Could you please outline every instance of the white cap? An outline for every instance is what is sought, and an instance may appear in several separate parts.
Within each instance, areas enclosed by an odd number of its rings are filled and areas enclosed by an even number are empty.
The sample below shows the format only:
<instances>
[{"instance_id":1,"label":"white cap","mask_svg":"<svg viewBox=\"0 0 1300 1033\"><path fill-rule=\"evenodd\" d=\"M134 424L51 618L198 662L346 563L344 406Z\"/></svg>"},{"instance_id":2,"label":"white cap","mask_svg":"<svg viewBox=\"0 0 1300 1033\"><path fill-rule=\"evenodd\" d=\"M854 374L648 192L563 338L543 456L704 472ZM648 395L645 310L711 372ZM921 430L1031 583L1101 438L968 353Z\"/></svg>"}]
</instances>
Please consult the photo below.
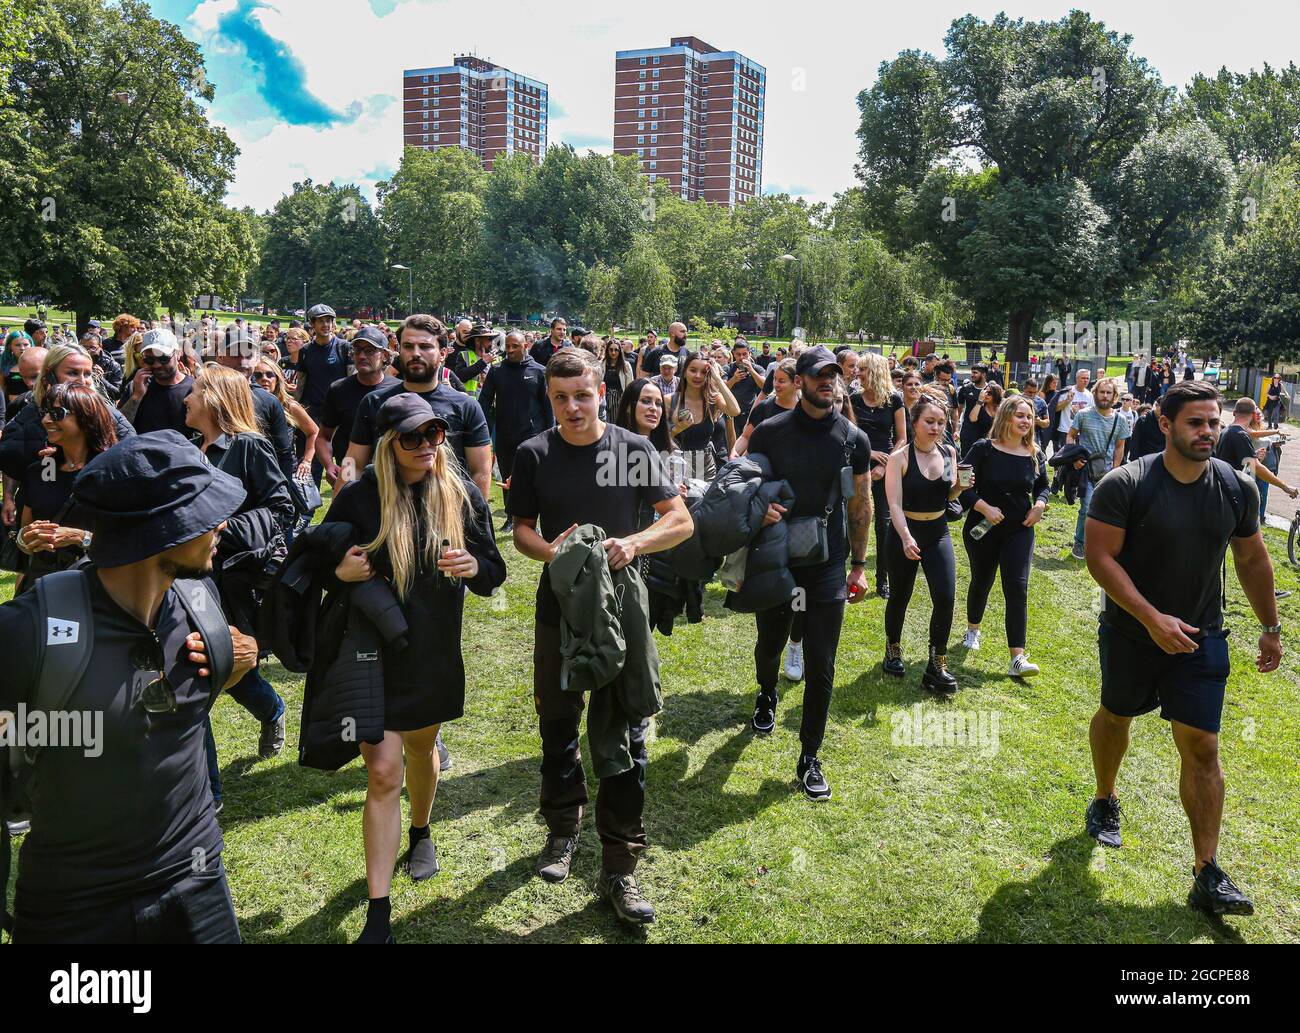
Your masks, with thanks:
<instances>
[{"instance_id":1,"label":"white cap","mask_svg":"<svg viewBox=\"0 0 1300 1033\"><path fill-rule=\"evenodd\" d=\"M148 351L153 351L169 356L175 353L179 347L177 339L170 330L162 329L153 329L143 333L141 352Z\"/></svg>"}]
</instances>

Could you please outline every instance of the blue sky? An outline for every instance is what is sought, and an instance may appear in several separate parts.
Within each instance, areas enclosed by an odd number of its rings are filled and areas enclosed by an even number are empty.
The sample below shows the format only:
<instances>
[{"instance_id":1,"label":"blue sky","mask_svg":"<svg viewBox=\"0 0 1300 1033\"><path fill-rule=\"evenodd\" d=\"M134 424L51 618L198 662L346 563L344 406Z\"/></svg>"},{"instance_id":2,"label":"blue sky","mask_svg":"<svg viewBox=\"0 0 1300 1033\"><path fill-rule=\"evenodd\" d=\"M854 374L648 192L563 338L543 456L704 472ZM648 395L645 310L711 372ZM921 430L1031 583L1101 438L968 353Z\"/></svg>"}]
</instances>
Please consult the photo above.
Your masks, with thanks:
<instances>
[{"instance_id":1,"label":"blue sky","mask_svg":"<svg viewBox=\"0 0 1300 1033\"><path fill-rule=\"evenodd\" d=\"M601 0L207 0L153 0L154 13L176 23L202 47L216 95L211 113L242 149L230 201L265 210L298 179L360 183L372 197L374 181L390 175L400 157L402 69L450 64L456 53L473 52L548 84L551 104L550 139L608 153L611 142L614 51L665 45L673 35L693 34L721 48L738 50L766 67L768 75L764 183L767 192L779 190L827 201L854 182L856 93L873 81L878 64L911 47L942 55L942 37L952 19L968 12L987 19L1002 9L1019 18L1055 20L1077 5L1119 32L1131 34L1135 51L1149 60L1167 83L1183 86L1194 73L1287 64L1300 37L1300 4L1244 0L1226 6L1218 0L1107 0L1095 3L954 3L932 0L846 5L840 0L755 0L746 6L663 0L651 4L613 5Z\"/></svg>"}]
</instances>

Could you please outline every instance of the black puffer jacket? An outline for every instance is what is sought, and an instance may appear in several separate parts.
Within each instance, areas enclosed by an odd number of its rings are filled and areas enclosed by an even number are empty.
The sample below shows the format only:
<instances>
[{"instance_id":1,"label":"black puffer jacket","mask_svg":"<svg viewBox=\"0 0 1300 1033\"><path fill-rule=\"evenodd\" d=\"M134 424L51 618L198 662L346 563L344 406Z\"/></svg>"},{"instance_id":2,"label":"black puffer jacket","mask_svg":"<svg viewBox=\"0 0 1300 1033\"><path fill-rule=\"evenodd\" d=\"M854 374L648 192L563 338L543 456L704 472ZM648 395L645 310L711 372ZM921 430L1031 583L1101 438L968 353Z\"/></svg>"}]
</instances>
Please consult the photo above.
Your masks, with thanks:
<instances>
[{"instance_id":1,"label":"black puffer jacket","mask_svg":"<svg viewBox=\"0 0 1300 1033\"><path fill-rule=\"evenodd\" d=\"M768 505L760 491L764 482L772 479L772 472L765 458L750 456L731 460L723 466L693 513L695 533L705 556L724 557L751 543L761 529Z\"/></svg>"},{"instance_id":2,"label":"black puffer jacket","mask_svg":"<svg viewBox=\"0 0 1300 1033\"><path fill-rule=\"evenodd\" d=\"M790 601L796 585L789 568L788 537L788 524L783 520L772 525L761 528L751 543L747 554L744 579L738 591L728 593L725 603L726 607L736 612L751 613L772 609ZM763 502L765 511L768 504L775 502L790 510L796 498L787 481L768 481L762 485L758 496Z\"/></svg>"}]
</instances>

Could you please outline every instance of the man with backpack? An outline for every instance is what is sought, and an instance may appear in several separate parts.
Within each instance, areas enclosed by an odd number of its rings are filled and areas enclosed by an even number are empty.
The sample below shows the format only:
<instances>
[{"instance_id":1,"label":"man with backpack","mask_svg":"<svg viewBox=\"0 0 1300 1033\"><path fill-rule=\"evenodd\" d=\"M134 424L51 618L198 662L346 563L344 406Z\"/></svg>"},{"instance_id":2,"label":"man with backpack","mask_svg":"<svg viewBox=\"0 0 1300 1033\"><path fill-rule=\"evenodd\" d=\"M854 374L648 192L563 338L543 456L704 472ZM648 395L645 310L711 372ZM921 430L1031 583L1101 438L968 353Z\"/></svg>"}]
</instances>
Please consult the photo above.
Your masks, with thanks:
<instances>
[{"instance_id":1,"label":"man with backpack","mask_svg":"<svg viewBox=\"0 0 1300 1033\"><path fill-rule=\"evenodd\" d=\"M207 464L200 451L172 430L128 438L87 463L73 490L94 530L87 567L48 575L35 589L0 607L0 635L6 644L6 676L0 684L0 713L9 719L0 740L0 800L7 816L31 816L31 828L21 848L11 935L18 943L238 942L239 932L221 859L223 844L210 789L205 748L205 719L218 694L255 665L257 642L229 627L209 580L217 535L245 498L239 482ZM0 832L0 887L7 879L10 852L7 832ZM49 743L31 735L39 723L50 729Z\"/></svg>"},{"instance_id":2,"label":"man with backpack","mask_svg":"<svg viewBox=\"0 0 1300 1033\"><path fill-rule=\"evenodd\" d=\"M1106 474L1093 493L1085 531L1088 570L1107 595L1099 630L1102 702L1089 727L1097 794L1085 813L1087 832L1104 846L1120 847L1120 806L1114 788L1134 717L1157 709L1170 726L1181 761L1179 791L1191 828L1194 851L1193 882L1187 903L1212 915L1253 915L1253 905L1216 863L1225 790L1217 743L1230 663L1223 614L1226 580L1220 581L1226 550L1231 543L1236 576L1261 626L1256 667L1262 674L1278 669L1282 651L1272 567L1260 529L1258 492L1252 480L1213 455L1221 421L1219 393L1211 383L1197 381L1176 383L1162 398L1160 422L1167 448ZM1185 551L1171 564L1168 543L1181 543Z\"/></svg>"},{"instance_id":3,"label":"man with backpack","mask_svg":"<svg viewBox=\"0 0 1300 1033\"><path fill-rule=\"evenodd\" d=\"M1086 457L1075 461L1075 468L1083 468L1082 485L1072 555L1077 560L1085 560L1085 524L1093 489L1106 473L1121 465L1131 428L1127 419L1114 408L1119 398L1119 389L1115 380L1102 378L1092 391L1092 405L1077 412L1073 417L1067 436L1067 444L1079 443L1085 450Z\"/></svg>"}]
</instances>

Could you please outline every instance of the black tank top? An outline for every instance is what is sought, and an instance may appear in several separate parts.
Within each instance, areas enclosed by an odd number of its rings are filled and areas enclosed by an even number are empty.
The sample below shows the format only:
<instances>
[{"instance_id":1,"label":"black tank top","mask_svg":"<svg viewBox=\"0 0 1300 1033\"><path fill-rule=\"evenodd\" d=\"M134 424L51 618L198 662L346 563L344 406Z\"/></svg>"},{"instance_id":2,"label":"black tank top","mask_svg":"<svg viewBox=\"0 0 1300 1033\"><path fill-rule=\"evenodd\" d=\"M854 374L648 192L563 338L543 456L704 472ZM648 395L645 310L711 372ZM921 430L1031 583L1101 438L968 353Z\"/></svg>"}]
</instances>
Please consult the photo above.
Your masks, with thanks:
<instances>
[{"instance_id":1,"label":"black tank top","mask_svg":"<svg viewBox=\"0 0 1300 1033\"><path fill-rule=\"evenodd\" d=\"M908 466L902 478L902 509L911 512L935 512L946 509L952 483L944 480L942 474L938 478L931 480L921 472L914 443L908 443ZM946 452L947 445L939 443L936 447Z\"/></svg>"}]
</instances>

